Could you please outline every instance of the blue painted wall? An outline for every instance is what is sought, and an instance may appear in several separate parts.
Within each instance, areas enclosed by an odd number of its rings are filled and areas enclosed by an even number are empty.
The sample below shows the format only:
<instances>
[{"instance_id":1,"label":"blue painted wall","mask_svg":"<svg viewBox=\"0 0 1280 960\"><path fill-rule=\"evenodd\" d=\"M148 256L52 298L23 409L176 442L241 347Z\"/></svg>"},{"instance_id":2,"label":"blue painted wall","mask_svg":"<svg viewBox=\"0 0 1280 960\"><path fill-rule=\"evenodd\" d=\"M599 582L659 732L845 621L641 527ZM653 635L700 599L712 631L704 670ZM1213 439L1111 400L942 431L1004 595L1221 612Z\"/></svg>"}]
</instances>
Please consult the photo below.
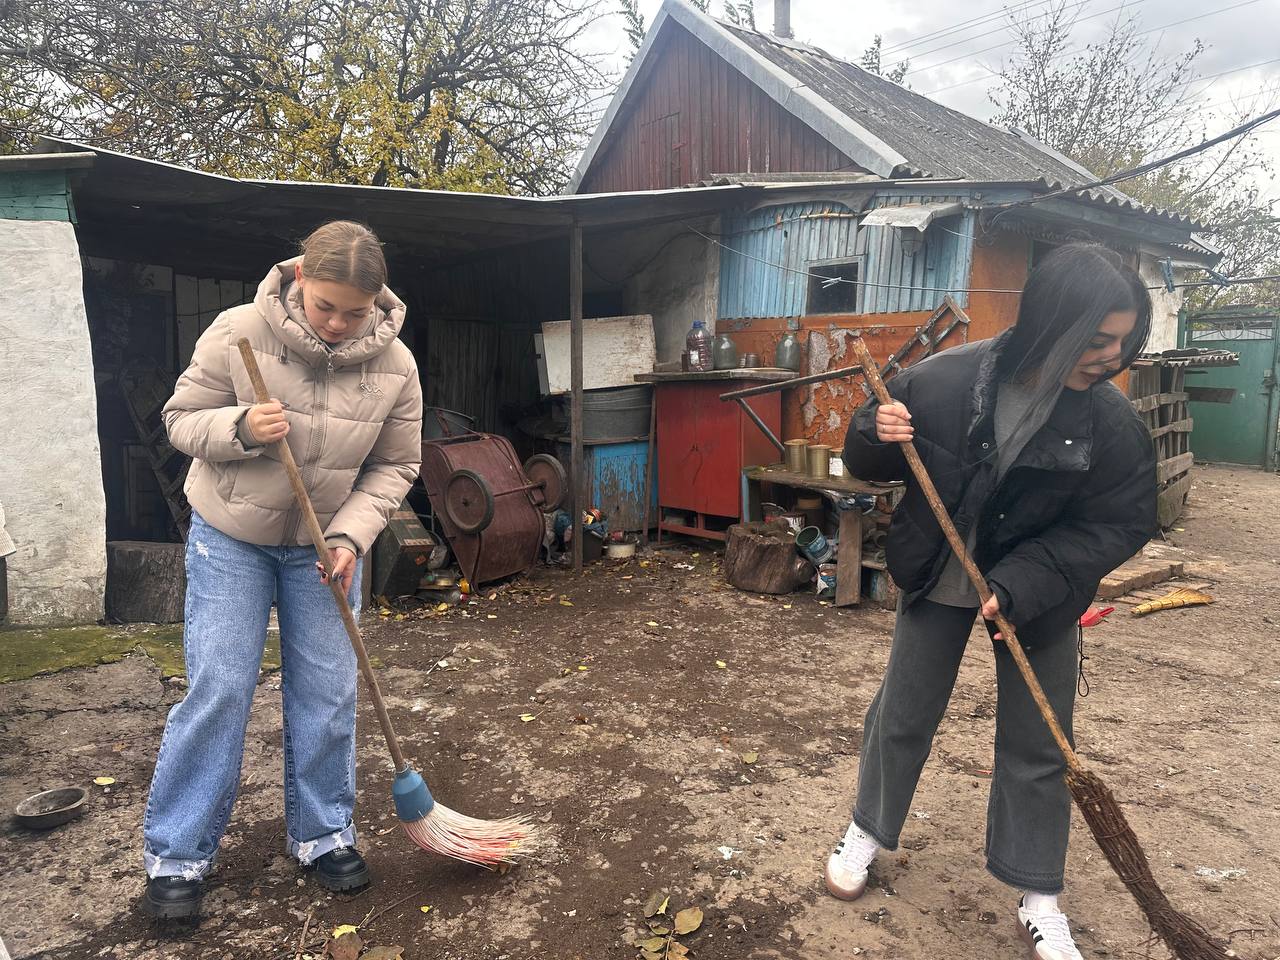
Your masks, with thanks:
<instances>
[{"instance_id":1,"label":"blue painted wall","mask_svg":"<svg viewBox=\"0 0 1280 960\"><path fill-rule=\"evenodd\" d=\"M895 227L859 227L859 216L843 204L818 202L762 208L740 216L725 218L720 274L719 317L723 319L804 316L809 264L858 257L862 259L856 313L885 313L935 309L949 290L960 305L967 305L967 295L961 292L968 284L972 254L973 214L968 212L932 223L918 252L908 256ZM865 209L908 203L962 200L959 196L893 194L875 197Z\"/></svg>"}]
</instances>

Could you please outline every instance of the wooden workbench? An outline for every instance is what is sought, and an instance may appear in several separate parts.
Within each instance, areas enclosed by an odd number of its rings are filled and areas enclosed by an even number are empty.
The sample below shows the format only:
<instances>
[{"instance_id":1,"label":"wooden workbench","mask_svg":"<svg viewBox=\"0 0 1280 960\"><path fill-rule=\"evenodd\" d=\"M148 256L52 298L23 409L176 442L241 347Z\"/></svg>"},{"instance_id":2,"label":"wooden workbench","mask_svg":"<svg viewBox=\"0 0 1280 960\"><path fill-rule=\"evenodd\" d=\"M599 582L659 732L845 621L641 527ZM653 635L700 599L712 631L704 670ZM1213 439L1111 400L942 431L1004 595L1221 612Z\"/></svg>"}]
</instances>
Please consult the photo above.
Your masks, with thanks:
<instances>
[{"instance_id":1,"label":"wooden workbench","mask_svg":"<svg viewBox=\"0 0 1280 960\"><path fill-rule=\"evenodd\" d=\"M901 483L877 484L850 477L830 477L820 479L786 470L785 465L780 463L762 467L748 467L743 470L743 522L762 518L761 486L766 483L798 490L845 495L867 494L878 497L886 497L895 504L905 487ZM839 514L836 606L852 606L861 602L862 569L867 568L887 576L883 563L864 558L862 548L864 534L862 513L843 509Z\"/></svg>"}]
</instances>

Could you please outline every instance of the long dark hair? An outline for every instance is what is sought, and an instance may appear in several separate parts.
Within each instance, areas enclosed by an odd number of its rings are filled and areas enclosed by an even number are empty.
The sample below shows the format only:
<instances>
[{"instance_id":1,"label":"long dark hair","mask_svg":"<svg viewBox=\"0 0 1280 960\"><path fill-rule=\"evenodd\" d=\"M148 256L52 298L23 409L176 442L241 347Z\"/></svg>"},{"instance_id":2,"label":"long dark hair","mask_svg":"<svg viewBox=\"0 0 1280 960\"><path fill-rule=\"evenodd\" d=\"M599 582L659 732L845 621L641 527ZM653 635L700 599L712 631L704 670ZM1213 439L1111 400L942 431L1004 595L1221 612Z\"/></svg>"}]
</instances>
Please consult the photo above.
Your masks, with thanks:
<instances>
[{"instance_id":1,"label":"long dark hair","mask_svg":"<svg viewBox=\"0 0 1280 960\"><path fill-rule=\"evenodd\" d=\"M1130 366L1143 347L1150 331L1152 309L1150 296L1142 279L1117 253L1099 244L1074 242L1054 249L1033 269L1023 289L1017 320L999 357L998 369L1001 380L1027 380L1034 377L1036 386L1029 409L1013 431L1034 430L1047 419L1063 389L1063 382L1078 362L1106 317L1111 313L1132 310L1138 315L1132 332L1122 340L1120 366L1106 375L1107 380Z\"/></svg>"}]
</instances>

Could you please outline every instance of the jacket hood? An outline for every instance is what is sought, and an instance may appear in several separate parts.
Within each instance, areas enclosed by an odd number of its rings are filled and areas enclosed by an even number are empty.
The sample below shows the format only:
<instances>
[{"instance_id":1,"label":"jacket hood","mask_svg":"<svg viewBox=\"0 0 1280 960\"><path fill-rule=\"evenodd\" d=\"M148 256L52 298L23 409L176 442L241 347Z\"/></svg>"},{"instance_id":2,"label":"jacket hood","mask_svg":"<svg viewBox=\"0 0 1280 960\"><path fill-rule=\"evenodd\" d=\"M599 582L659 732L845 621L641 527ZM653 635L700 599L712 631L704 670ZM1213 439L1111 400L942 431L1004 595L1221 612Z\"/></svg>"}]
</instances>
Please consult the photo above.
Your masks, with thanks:
<instances>
[{"instance_id":1,"label":"jacket hood","mask_svg":"<svg viewBox=\"0 0 1280 960\"><path fill-rule=\"evenodd\" d=\"M295 257L275 265L259 285L254 302L256 307L281 343L304 358L313 366L320 366L332 359L335 366L342 367L362 363L382 353L396 340L403 326L406 314L406 305L385 285L376 296L370 318L354 338L344 341L332 351L317 337L304 320L295 319L282 297L286 297L295 280L295 268L302 258Z\"/></svg>"}]
</instances>

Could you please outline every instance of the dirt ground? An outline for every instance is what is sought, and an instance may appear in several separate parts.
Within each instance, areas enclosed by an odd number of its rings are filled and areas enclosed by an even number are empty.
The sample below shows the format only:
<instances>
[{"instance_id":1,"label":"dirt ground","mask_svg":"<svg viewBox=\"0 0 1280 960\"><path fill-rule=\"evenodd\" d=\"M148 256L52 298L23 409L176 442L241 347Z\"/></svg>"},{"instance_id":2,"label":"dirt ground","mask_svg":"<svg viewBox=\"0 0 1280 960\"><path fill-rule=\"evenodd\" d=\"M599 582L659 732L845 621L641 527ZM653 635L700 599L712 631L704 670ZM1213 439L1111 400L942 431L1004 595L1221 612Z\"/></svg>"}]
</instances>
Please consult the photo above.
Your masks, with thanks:
<instances>
[{"instance_id":1,"label":"dirt ground","mask_svg":"<svg viewBox=\"0 0 1280 960\"><path fill-rule=\"evenodd\" d=\"M36 790L108 776L116 783L93 787L88 815L51 833L32 833L5 822L0 838L0 934L14 958L291 958L321 954L326 934L339 924L356 924L367 946L400 945L407 960L634 959L645 901L657 890L670 893L669 912L699 906L705 920L683 940L696 959L1023 957L1013 922L1014 894L984 872L982 852L995 697L990 643L975 636L925 771L900 851L880 856L864 899L845 905L823 894L821 866L848 819L864 715L888 653L892 614L876 609L837 610L806 595L763 599L724 586L715 549L687 544L620 565L596 565L581 579L547 568L466 608L423 619L364 618L405 746L442 801L475 815L526 814L544 826L554 844L545 858L500 876L431 857L411 846L397 829L389 800L389 764L371 712L361 707L359 829L377 884L357 897L327 895L283 854L278 674L264 674L249 729L240 798L197 929L162 929L141 915L140 821L165 712L183 693L145 654L0 686L0 802L6 810ZM1153 553L1183 558L1197 579L1214 581L1215 605L1132 619L1125 608L1085 634L1092 693L1078 705L1076 727L1081 754L1120 797L1168 895L1247 957L1280 958L1280 713L1280 551L1280 477L1242 470L1198 467L1188 515ZM1064 902L1084 956L1158 957L1139 914L1076 817Z\"/></svg>"}]
</instances>

